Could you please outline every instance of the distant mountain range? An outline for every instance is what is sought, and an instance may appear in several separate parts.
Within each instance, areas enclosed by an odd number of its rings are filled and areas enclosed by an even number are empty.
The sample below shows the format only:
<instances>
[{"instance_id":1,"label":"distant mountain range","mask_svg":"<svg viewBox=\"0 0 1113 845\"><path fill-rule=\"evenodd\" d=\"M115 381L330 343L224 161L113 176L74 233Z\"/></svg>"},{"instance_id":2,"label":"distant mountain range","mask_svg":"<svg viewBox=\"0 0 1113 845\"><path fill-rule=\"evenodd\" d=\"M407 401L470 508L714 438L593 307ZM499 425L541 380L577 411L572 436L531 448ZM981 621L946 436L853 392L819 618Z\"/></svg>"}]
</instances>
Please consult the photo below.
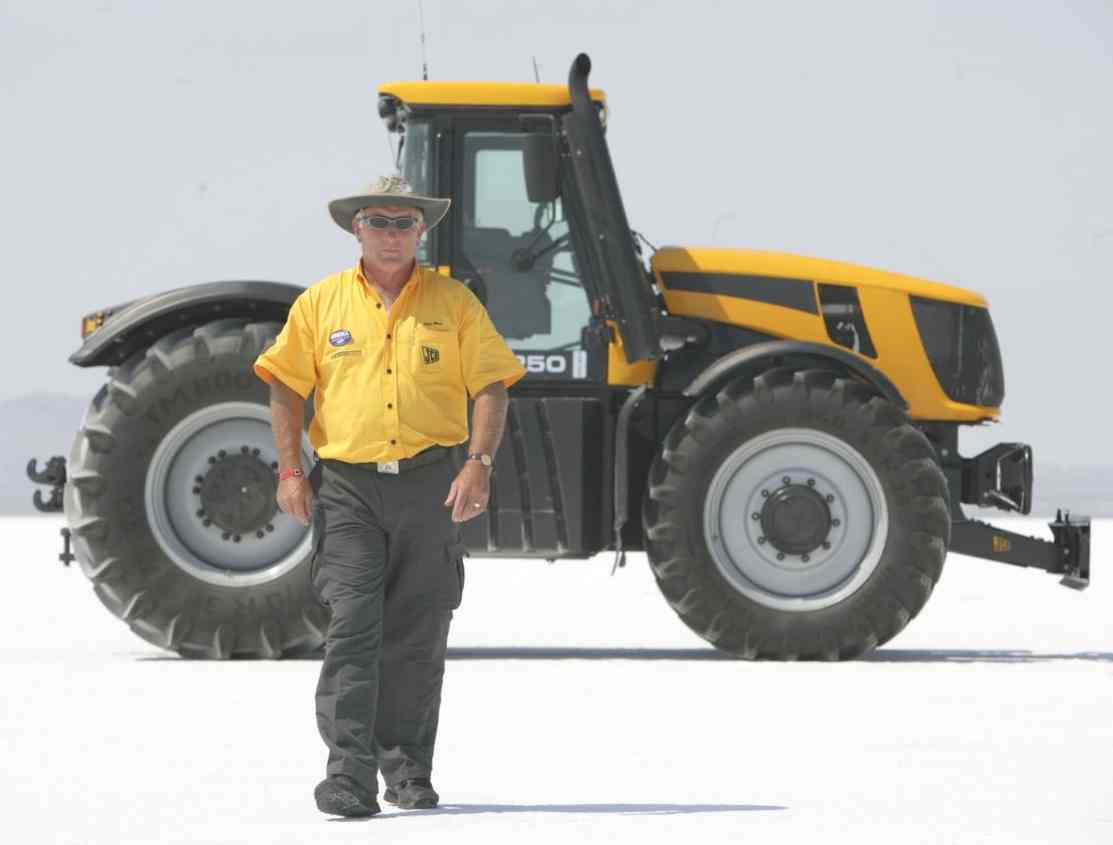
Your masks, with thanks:
<instances>
[{"instance_id":1,"label":"distant mountain range","mask_svg":"<svg viewBox=\"0 0 1113 845\"><path fill-rule=\"evenodd\" d=\"M31 501L35 486L27 479L26 468L29 458L38 457L41 466L53 455L67 456L90 398L45 393L0 401L0 412L4 435L0 448L0 515L26 515L36 513ZM1037 463L1033 515L1052 516L1058 507L1069 507L1073 512L1098 517L1113 517L1113 466L1097 466L1081 468L1066 468ZM987 518L1002 512L969 508L971 515Z\"/></svg>"}]
</instances>

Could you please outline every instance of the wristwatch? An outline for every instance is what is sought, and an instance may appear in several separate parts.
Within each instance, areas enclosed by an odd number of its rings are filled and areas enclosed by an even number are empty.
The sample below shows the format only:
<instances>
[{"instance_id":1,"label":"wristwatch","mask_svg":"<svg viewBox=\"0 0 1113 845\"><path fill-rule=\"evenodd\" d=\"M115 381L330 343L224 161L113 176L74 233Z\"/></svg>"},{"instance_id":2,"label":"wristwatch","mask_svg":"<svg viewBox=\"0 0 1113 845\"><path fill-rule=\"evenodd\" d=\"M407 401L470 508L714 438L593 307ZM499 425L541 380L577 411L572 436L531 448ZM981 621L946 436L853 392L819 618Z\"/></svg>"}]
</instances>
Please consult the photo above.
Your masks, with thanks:
<instances>
[{"instance_id":1,"label":"wristwatch","mask_svg":"<svg viewBox=\"0 0 1113 845\"><path fill-rule=\"evenodd\" d=\"M470 453L466 456L468 460L475 460L480 462L484 466L490 468L493 463L491 455L484 453Z\"/></svg>"}]
</instances>

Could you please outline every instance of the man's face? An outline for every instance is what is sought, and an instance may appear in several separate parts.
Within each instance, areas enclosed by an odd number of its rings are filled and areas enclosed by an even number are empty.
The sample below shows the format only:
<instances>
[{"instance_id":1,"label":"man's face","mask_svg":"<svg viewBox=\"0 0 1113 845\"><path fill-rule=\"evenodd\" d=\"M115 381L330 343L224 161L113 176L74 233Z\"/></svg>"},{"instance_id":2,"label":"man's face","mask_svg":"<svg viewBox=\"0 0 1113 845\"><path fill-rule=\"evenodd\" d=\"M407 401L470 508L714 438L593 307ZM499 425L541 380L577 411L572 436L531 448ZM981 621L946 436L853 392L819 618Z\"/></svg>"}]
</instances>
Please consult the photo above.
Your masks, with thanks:
<instances>
[{"instance_id":1,"label":"man's face","mask_svg":"<svg viewBox=\"0 0 1113 845\"><path fill-rule=\"evenodd\" d=\"M417 208L402 206L385 206L362 209L355 215L353 230L361 245L363 256L372 268L393 269L409 265L414 260L420 239L425 230L421 212ZM417 222L410 229L400 230L393 225L383 229L373 228L365 218L384 217L393 220L405 217L415 218Z\"/></svg>"}]
</instances>

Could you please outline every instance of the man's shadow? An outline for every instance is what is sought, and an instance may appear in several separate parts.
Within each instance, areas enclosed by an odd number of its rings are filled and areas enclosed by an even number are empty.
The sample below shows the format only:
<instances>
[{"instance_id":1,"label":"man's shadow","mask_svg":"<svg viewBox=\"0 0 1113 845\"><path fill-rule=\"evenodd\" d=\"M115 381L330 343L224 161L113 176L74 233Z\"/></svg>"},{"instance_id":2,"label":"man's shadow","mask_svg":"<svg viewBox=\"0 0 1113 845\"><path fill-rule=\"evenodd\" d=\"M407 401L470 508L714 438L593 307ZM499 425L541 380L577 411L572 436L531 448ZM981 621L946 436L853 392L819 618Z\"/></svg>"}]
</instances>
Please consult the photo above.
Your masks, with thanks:
<instances>
[{"instance_id":1,"label":"man's shadow","mask_svg":"<svg viewBox=\"0 0 1113 845\"><path fill-rule=\"evenodd\" d=\"M631 803L580 803L576 804L445 804L433 809L389 812L384 815L355 819L334 818L329 820L337 822L374 821L418 816L441 815L463 815L529 813L631 815L662 815L786 810L788 807L776 805L722 804Z\"/></svg>"}]
</instances>

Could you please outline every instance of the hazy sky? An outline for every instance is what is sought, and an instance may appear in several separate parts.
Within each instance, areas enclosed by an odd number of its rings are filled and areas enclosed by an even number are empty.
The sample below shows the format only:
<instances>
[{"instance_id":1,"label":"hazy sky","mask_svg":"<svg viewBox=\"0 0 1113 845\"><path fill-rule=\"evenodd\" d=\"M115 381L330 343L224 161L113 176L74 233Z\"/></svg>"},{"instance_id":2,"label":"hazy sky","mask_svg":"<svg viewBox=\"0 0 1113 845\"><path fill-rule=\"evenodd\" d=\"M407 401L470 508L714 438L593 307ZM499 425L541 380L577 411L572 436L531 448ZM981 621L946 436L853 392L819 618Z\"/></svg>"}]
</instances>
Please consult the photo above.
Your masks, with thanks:
<instances>
[{"instance_id":1,"label":"hazy sky","mask_svg":"<svg viewBox=\"0 0 1113 845\"><path fill-rule=\"evenodd\" d=\"M563 82L576 52L592 55L594 84L607 90L611 111L608 135L631 222L654 243L765 248L852 261L977 289L988 296L1003 349L1007 386L1004 423L964 440L966 451L1003 439L1031 442L1039 460L1063 464L1108 463L1109 377L1106 371L1113 299L1113 1L1105 0L695 2L424 2L430 74L439 79L531 80L535 56L545 82ZM237 277L309 283L354 260L353 243L327 216L325 202L390 169L387 139L375 111L378 82L420 76L417 2L7 2L0 7L2 265L11 304L0 348L9 365L0 398L47 391L92 395L104 373L68 365L83 312L184 284Z\"/></svg>"}]
</instances>

